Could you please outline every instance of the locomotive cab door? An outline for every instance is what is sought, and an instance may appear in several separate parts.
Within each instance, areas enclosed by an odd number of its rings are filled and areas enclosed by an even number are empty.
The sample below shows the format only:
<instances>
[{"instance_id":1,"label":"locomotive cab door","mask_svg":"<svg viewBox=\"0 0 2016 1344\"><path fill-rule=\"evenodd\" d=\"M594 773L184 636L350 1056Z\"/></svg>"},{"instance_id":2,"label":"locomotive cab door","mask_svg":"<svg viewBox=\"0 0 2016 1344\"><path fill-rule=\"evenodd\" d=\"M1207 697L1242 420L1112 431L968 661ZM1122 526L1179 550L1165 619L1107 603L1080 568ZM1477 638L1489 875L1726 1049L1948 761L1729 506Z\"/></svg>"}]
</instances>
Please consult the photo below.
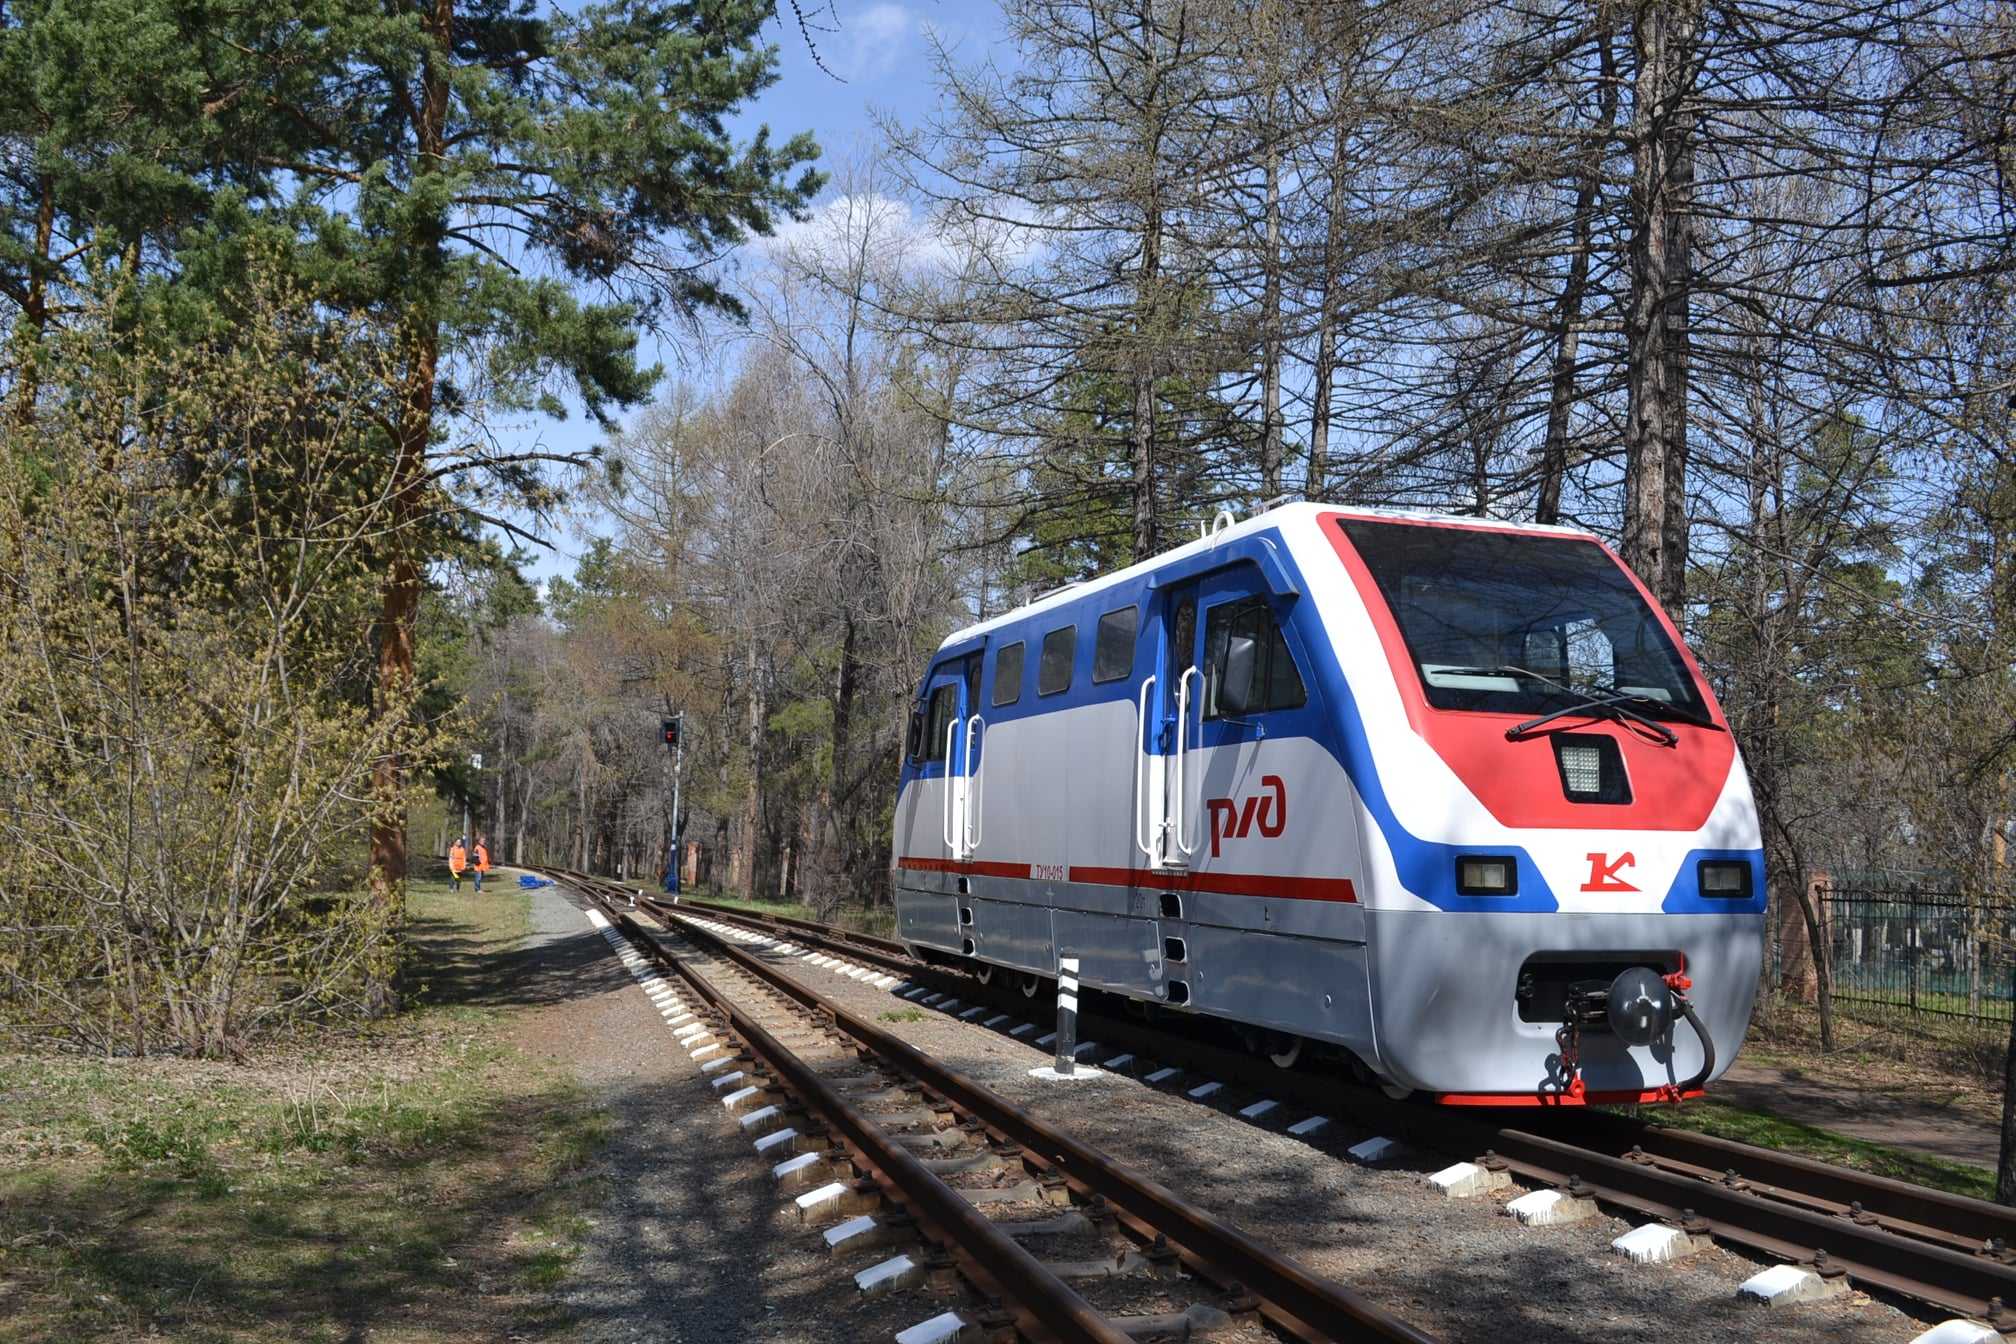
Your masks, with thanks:
<instances>
[{"instance_id":1,"label":"locomotive cab door","mask_svg":"<svg viewBox=\"0 0 2016 1344\"><path fill-rule=\"evenodd\" d=\"M923 745L925 756L939 777L943 788L938 797L938 833L943 857L950 865L968 861L979 840L977 774L983 725L977 710L981 656L976 653L943 663L933 669L925 690Z\"/></svg>"},{"instance_id":2,"label":"locomotive cab door","mask_svg":"<svg viewBox=\"0 0 2016 1344\"><path fill-rule=\"evenodd\" d=\"M1152 871L1183 871L1197 850L1199 841L1193 782L1187 775L1188 759L1196 747L1203 678L1198 663L1198 584L1194 581L1173 586L1161 595L1159 618L1160 656L1139 688L1137 707L1138 730L1136 847Z\"/></svg>"}]
</instances>

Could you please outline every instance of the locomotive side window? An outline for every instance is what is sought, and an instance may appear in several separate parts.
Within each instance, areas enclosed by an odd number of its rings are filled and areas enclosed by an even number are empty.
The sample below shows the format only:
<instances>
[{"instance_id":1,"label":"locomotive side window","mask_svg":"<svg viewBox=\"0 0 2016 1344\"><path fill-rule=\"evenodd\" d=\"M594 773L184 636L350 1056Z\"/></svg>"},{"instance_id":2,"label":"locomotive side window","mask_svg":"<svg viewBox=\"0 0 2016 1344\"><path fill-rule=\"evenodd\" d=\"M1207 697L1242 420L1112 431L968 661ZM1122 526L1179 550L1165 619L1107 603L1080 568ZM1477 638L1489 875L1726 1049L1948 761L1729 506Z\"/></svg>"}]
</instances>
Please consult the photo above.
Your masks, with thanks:
<instances>
[{"instance_id":1,"label":"locomotive side window","mask_svg":"<svg viewBox=\"0 0 2016 1344\"><path fill-rule=\"evenodd\" d=\"M996 707L1015 704L1020 698L1026 652L1025 642L1019 641L997 650L991 704Z\"/></svg>"},{"instance_id":2,"label":"locomotive side window","mask_svg":"<svg viewBox=\"0 0 2016 1344\"><path fill-rule=\"evenodd\" d=\"M1127 676L1132 669L1138 621L1138 607L1130 606L1106 613L1100 617L1097 627L1092 677L1094 683L1110 682Z\"/></svg>"},{"instance_id":3,"label":"locomotive side window","mask_svg":"<svg viewBox=\"0 0 2016 1344\"><path fill-rule=\"evenodd\" d=\"M922 710L913 710L910 716L906 737L906 755L910 761L915 762L919 760L922 754L924 718Z\"/></svg>"},{"instance_id":4,"label":"locomotive side window","mask_svg":"<svg viewBox=\"0 0 2016 1344\"><path fill-rule=\"evenodd\" d=\"M933 691L929 704L923 754L927 759L941 759L945 751L948 731L958 718L958 685L942 684Z\"/></svg>"},{"instance_id":5,"label":"locomotive side window","mask_svg":"<svg viewBox=\"0 0 2016 1344\"><path fill-rule=\"evenodd\" d=\"M1046 633L1042 644L1039 664L1038 695L1050 695L1069 690L1072 678L1072 668L1075 651L1076 625L1067 625Z\"/></svg>"},{"instance_id":6,"label":"locomotive side window","mask_svg":"<svg viewBox=\"0 0 2016 1344\"><path fill-rule=\"evenodd\" d=\"M1206 620L1205 692L1204 713L1206 718L1236 717L1270 710L1296 708L1306 702L1306 692L1284 636L1264 599L1256 597L1217 605L1208 612Z\"/></svg>"}]
</instances>

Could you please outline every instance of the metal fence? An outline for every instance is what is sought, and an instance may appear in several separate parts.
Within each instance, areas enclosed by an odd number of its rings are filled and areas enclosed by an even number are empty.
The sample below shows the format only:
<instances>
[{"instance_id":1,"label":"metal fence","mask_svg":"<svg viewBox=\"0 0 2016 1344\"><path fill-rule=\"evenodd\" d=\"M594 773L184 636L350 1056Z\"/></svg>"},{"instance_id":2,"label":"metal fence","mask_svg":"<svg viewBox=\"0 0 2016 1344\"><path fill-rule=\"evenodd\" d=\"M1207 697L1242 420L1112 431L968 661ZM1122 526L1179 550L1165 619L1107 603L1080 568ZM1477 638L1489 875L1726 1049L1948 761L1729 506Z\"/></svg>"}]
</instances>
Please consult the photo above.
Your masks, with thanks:
<instances>
[{"instance_id":1,"label":"metal fence","mask_svg":"<svg viewBox=\"0 0 2016 1344\"><path fill-rule=\"evenodd\" d=\"M2016 970L2016 910L2005 903L1988 903L1944 891L1855 889L1821 884L1815 888L1823 929L1831 951L1833 999L1842 1015L1943 1034L2007 1036L2012 1013L2012 970ZM1794 911L1799 943L1805 941L1804 923ZM1776 926L1782 944L1787 929L1781 920Z\"/></svg>"}]
</instances>

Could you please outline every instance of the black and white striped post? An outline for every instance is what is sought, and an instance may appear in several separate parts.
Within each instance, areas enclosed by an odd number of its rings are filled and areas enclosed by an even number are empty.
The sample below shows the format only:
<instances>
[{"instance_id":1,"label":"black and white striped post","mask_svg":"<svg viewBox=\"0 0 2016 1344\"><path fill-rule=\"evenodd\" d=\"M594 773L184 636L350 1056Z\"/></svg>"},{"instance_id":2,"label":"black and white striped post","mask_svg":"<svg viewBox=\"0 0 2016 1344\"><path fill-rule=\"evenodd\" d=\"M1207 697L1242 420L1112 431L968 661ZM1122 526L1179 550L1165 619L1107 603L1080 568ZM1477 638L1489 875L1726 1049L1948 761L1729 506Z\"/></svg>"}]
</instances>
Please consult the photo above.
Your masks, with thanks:
<instances>
[{"instance_id":1,"label":"black and white striped post","mask_svg":"<svg viewBox=\"0 0 2016 1344\"><path fill-rule=\"evenodd\" d=\"M1054 1070L1061 1077L1073 1076L1075 1068L1079 979L1079 959L1073 956L1060 956L1057 994L1058 1016Z\"/></svg>"}]
</instances>

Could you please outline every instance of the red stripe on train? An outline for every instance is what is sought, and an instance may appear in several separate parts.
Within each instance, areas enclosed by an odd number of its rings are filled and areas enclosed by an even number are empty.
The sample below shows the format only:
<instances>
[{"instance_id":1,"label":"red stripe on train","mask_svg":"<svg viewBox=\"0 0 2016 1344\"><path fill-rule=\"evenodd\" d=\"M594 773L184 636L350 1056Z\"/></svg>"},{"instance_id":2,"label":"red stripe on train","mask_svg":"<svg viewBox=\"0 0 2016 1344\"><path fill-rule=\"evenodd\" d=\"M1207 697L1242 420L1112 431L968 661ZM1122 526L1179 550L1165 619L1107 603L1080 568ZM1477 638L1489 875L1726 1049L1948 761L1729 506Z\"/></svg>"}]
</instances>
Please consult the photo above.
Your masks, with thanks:
<instances>
[{"instance_id":1,"label":"red stripe on train","mask_svg":"<svg viewBox=\"0 0 2016 1344\"><path fill-rule=\"evenodd\" d=\"M1349 878L1336 878L1224 873L1174 873L1138 868L1075 866L1069 869L1069 881L1093 885L1137 887L1165 890L1355 903L1357 898L1353 884ZM1031 877L1031 865L982 861L957 861L940 858L904 856L896 860L899 869L1023 879Z\"/></svg>"},{"instance_id":2,"label":"red stripe on train","mask_svg":"<svg viewBox=\"0 0 2016 1344\"><path fill-rule=\"evenodd\" d=\"M1591 1105L1672 1103L1706 1096L1705 1088L1694 1088L1683 1092L1672 1084L1652 1089L1588 1091L1577 1096L1555 1093L1435 1093L1427 1094L1435 1104L1466 1107L1570 1107Z\"/></svg>"},{"instance_id":3,"label":"red stripe on train","mask_svg":"<svg viewBox=\"0 0 2016 1344\"><path fill-rule=\"evenodd\" d=\"M1029 864L982 861L956 861L948 859L904 856L898 859L897 866L905 870L951 873L994 877L1028 879L1032 871Z\"/></svg>"},{"instance_id":4,"label":"red stripe on train","mask_svg":"<svg viewBox=\"0 0 2016 1344\"><path fill-rule=\"evenodd\" d=\"M1069 871L1071 881L1083 883L1237 895L1355 903L1357 899L1353 884L1349 878L1338 878L1209 872L1180 874L1137 868L1073 867Z\"/></svg>"}]
</instances>

